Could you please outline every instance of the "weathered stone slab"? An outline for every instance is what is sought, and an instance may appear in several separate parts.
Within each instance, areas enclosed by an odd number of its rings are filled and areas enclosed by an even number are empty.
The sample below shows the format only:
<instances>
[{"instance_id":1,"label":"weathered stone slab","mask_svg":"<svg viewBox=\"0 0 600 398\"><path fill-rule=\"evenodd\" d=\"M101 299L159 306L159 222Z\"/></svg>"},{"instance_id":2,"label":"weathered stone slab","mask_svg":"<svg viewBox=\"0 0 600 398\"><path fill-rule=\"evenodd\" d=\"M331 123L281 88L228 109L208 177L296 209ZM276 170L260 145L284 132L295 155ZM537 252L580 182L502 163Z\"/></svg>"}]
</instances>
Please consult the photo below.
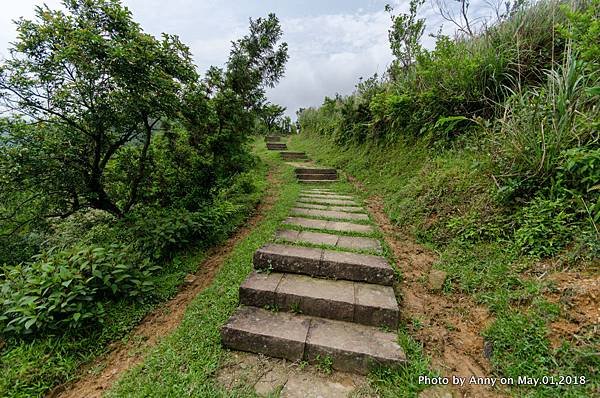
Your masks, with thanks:
<instances>
[{"instance_id":1,"label":"weathered stone slab","mask_svg":"<svg viewBox=\"0 0 600 398\"><path fill-rule=\"evenodd\" d=\"M297 178L300 180L337 180L337 174L297 174Z\"/></svg>"},{"instance_id":2,"label":"weathered stone slab","mask_svg":"<svg viewBox=\"0 0 600 398\"><path fill-rule=\"evenodd\" d=\"M359 283L355 283L355 303L354 322L367 325L380 326L385 326L393 329L397 329L399 314L399 310L393 289L389 286L384 286L372 284Z\"/></svg>"},{"instance_id":3,"label":"weathered stone slab","mask_svg":"<svg viewBox=\"0 0 600 398\"><path fill-rule=\"evenodd\" d=\"M301 227L315 229L326 229L327 225L329 222L325 220L320 220L310 219L298 217L289 217L284 220L284 224L300 226Z\"/></svg>"},{"instance_id":4,"label":"weathered stone slab","mask_svg":"<svg viewBox=\"0 0 600 398\"><path fill-rule=\"evenodd\" d=\"M268 142L277 142L281 141L282 136L265 136L265 141Z\"/></svg>"},{"instance_id":5,"label":"weathered stone slab","mask_svg":"<svg viewBox=\"0 0 600 398\"><path fill-rule=\"evenodd\" d=\"M335 196L339 195L339 193L332 191L327 192L325 191L314 191L304 190L300 192L300 195L309 197L312 196L319 196L327 198L331 198L331 196Z\"/></svg>"},{"instance_id":6,"label":"weathered stone slab","mask_svg":"<svg viewBox=\"0 0 600 398\"><path fill-rule=\"evenodd\" d=\"M333 168L316 168L303 167L299 168L296 168L295 171L296 174L337 174L337 170Z\"/></svg>"},{"instance_id":7,"label":"weathered stone slab","mask_svg":"<svg viewBox=\"0 0 600 398\"><path fill-rule=\"evenodd\" d=\"M354 198L353 196L347 195L333 194L311 193L306 194L302 193L301 193L300 197L305 197L321 199L336 199L353 200Z\"/></svg>"},{"instance_id":8,"label":"weathered stone slab","mask_svg":"<svg viewBox=\"0 0 600 398\"><path fill-rule=\"evenodd\" d=\"M311 188L303 191L301 192L306 193L314 193L318 192L323 193L337 193L334 191L329 189L319 188Z\"/></svg>"},{"instance_id":9,"label":"weathered stone slab","mask_svg":"<svg viewBox=\"0 0 600 398\"><path fill-rule=\"evenodd\" d=\"M252 272L239 288L239 295L240 303L244 305L249 305L263 308L267 306L272 306L276 304L276 290L284 274L270 273L262 273Z\"/></svg>"},{"instance_id":10,"label":"weathered stone slab","mask_svg":"<svg viewBox=\"0 0 600 398\"><path fill-rule=\"evenodd\" d=\"M299 312L306 315L315 316L332 319L349 321L378 327L385 326L393 329L397 327L399 310L392 287L342 280L321 279L303 275L287 273L287 274L273 272L268 275L254 272L249 276L240 289L240 303L245 306L277 308L283 311Z\"/></svg>"},{"instance_id":11,"label":"weathered stone slab","mask_svg":"<svg viewBox=\"0 0 600 398\"><path fill-rule=\"evenodd\" d=\"M372 250L378 252L382 251L381 243L376 239L360 237L356 237L340 236L336 246L341 248L357 250Z\"/></svg>"},{"instance_id":12,"label":"weathered stone slab","mask_svg":"<svg viewBox=\"0 0 600 398\"><path fill-rule=\"evenodd\" d=\"M254 259L254 269L266 269L276 272L295 273L329 278L380 284L385 285L391 285L395 274L385 258L377 256L335 251L313 248L309 248L279 244L267 244L255 252Z\"/></svg>"},{"instance_id":13,"label":"weathered stone slab","mask_svg":"<svg viewBox=\"0 0 600 398\"><path fill-rule=\"evenodd\" d=\"M282 310L289 311L299 311L304 314L333 319L352 321L354 316L354 283L347 281L339 281L315 278L303 275L285 274L282 279L276 293L278 307Z\"/></svg>"},{"instance_id":14,"label":"weathered stone slab","mask_svg":"<svg viewBox=\"0 0 600 398\"><path fill-rule=\"evenodd\" d=\"M318 180L313 179L309 180L298 180L299 183L306 184L322 184L335 182L339 181L337 179L333 180Z\"/></svg>"},{"instance_id":15,"label":"weathered stone slab","mask_svg":"<svg viewBox=\"0 0 600 398\"><path fill-rule=\"evenodd\" d=\"M320 217L333 219L348 220L369 220L368 215L363 213L354 213L338 211L324 210L311 209L299 208L292 208L291 211L293 214L307 216Z\"/></svg>"},{"instance_id":16,"label":"weathered stone slab","mask_svg":"<svg viewBox=\"0 0 600 398\"><path fill-rule=\"evenodd\" d=\"M284 143L267 143L266 145L268 150L283 150L287 149L287 145Z\"/></svg>"},{"instance_id":17,"label":"weathered stone slab","mask_svg":"<svg viewBox=\"0 0 600 398\"><path fill-rule=\"evenodd\" d=\"M384 332L375 327L340 321L317 318L312 318L305 349L305 360L314 363L318 362L317 357L330 356L333 360L333 368L337 370L365 374L375 365L394 366L406 362L406 357L402 349L397 342L397 335L393 332Z\"/></svg>"},{"instance_id":18,"label":"weathered stone slab","mask_svg":"<svg viewBox=\"0 0 600 398\"><path fill-rule=\"evenodd\" d=\"M321 259L320 274L336 278L385 285L392 285L394 278L394 272L384 257L372 255L368 255L346 252L324 250L323 255Z\"/></svg>"},{"instance_id":19,"label":"weathered stone slab","mask_svg":"<svg viewBox=\"0 0 600 398\"><path fill-rule=\"evenodd\" d=\"M341 211L359 213L365 213L364 207L356 206L332 206L324 205L309 203L297 202L294 207L313 209L320 210Z\"/></svg>"},{"instance_id":20,"label":"weathered stone slab","mask_svg":"<svg viewBox=\"0 0 600 398\"><path fill-rule=\"evenodd\" d=\"M305 317L283 312L276 313L255 307L240 307L221 330L221 338L224 345L229 348L243 351L247 351L295 361L302 360L309 327L311 320Z\"/></svg>"},{"instance_id":21,"label":"weathered stone slab","mask_svg":"<svg viewBox=\"0 0 600 398\"><path fill-rule=\"evenodd\" d=\"M255 269L263 269L281 272L287 272L314 275L320 275L320 261L322 254L321 249L308 248L302 247L278 244L266 244L254 253L253 262Z\"/></svg>"},{"instance_id":22,"label":"weathered stone slab","mask_svg":"<svg viewBox=\"0 0 600 398\"><path fill-rule=\"evenodd\" d=\"M276 238L292 242L304 242L319 245L328 245L335 246L338 240L338 236L329 234L316 232L306 231L301 231L280 230L276 232Z\"/></svg>"},{"instance_id":23,"label":"weathered stone slab","mask_svg":"<svg viewBox=\"0 0 600 398\"><path fill-rule=\"evenodd\" d=\"M338 221L331 221L310 219L299 217L289 217L283 222L286 224L300 226L306 228L318 229L336 231L341 231L370 234L374 231L372 226Z\"/></svg>"},{"instance_id":24,"label":"weathered stone slab","mask_svg":"<svg viewBox=\"0 0 600 398\"><path fill-rule=\"evenodd\" d=\"M365 225L347 222L341 221L328 221L325 229L335 231L340 231L360 233L373 233L374 231L373 227L369 225Z\"/></svg>"},{"instance_id":25,"label":"weathered stone slab","mask_svg":"<svg viewBox=\"0 0 600 398\"><path fill-rule=\"evenodd\" d=\"M307 196L300 196L298 200L301 202L322 204L335 205L341 206L343 205L356 206L359 204L352 200L345 200L325 198L319 198Z\"/></svg>"},{"instance_id":26,"label":"weathered stone slab","mask_svg":"<svg viewBox=\"0 0 600 398\"><path fill-rule=\"evenodd\" d=\"M316 377L312 374L304 372L295 372L290 375L279 396L281 398L348 398L356 388L352 383L342 383L337 381L331 380L331 377Z\"/></svg>"}]
</instances>

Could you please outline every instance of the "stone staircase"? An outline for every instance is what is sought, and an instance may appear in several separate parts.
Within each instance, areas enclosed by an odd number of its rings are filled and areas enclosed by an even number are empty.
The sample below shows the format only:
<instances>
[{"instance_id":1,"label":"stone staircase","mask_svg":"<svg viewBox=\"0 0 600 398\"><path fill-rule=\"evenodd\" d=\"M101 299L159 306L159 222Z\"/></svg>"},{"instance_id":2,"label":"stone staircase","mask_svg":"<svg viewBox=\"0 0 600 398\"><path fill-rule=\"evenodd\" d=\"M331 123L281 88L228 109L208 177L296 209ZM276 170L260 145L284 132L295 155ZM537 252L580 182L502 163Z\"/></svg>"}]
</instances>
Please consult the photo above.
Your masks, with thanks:
<instances>
[{"instance_id":1,"label":"stone staircase","mask_svg":"<svg viewBox=\"0 0 600 398\"><path fill-rule=\"evenodd\" d=\"M398 343L396 330L399 318L399 310L392 285L396 275L382 252L381 242L373 237L374 228L362 206L353 196L335 193L331 190L307 187L302 192L296 204L271 243L266 244L255 252L253 260L254 270L239 289L240 307L221 330L223 344L232 349L246 351L290 360L318 363L326 358L333 360L333 369L364 374L374 365L393 366L405 363L406 357ZM331 169L311 169L328 171L320 174L332 175Z\"/></svg>"},{"instance_id":2,"label":"stone staircase","mask_svg":"<svg viewBox=\"0 0 600 398\"><path fill-rule=\"evenodd\" d=\"M282 138L281 136L265 136L265 142L280 142Z\"/></svg>"}]
</instances>

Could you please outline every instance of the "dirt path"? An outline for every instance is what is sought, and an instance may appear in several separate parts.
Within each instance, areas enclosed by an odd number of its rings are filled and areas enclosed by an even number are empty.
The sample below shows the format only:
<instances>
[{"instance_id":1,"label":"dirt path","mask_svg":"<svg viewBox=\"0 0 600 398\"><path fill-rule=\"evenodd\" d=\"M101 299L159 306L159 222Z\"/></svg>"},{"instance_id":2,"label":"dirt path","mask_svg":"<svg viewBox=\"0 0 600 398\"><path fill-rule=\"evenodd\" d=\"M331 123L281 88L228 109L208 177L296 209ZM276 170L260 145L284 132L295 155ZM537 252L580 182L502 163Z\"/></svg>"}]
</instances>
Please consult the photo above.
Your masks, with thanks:
<instances>
[{"instance_id":1,"label":"dirt path","mask_svg":"<svg viewBox=\"0 0 600 398\"><path fill-rule=\"evenodd\" d=\"M84 397L88 398L99 397L115 383L125 371L141 363L146 353L159 342L161 338L171 333L181 322L188 304L203 290L210 285L225 260L234 247L250 233L253 229L265 216L275 203L277 188L280 182L278 176L271 172L267 176L269 190L250 218L223 244L209 250L206 259L199 265L198 270L194 275L188 275L186 282L175 297L161 305L145 317L142 321L130 334L129 338L126 343L119 342L113 343L109 348L110 352L82 370L82 376L74 382L56 388L47 396L66 398Z\"/></svg>"},{"instance_id":2,"label":"dirt path","mask_svg":"<svg viewBox=\"0 0 600 398\"><path fill-rule=\"evenodd\" d=\"M427 279L433 263L437 260L437 256L419 245L400 231L398 227L392 224L385 212L382 198L373 196L367 199L367 207L384 233L386 241L392 250L402 273L403 279L399 287L402 296L401 307L401 314L409 327L410 335L422 344L426 353L432 360L432 364L443 376L450 377L454 375L464 377L490 377L490 365L484 354L484 340L480 333L491 321L487 309L474 303L469 297L457 294L445 295L430 290L427 286ZM500 397L504 395L485 386L475 385L466 385L462 388L452 387L453 395L465 397ZM359 189L365 191L360 182L349 176L350 181Z\"/></svg>"}]
</instances>

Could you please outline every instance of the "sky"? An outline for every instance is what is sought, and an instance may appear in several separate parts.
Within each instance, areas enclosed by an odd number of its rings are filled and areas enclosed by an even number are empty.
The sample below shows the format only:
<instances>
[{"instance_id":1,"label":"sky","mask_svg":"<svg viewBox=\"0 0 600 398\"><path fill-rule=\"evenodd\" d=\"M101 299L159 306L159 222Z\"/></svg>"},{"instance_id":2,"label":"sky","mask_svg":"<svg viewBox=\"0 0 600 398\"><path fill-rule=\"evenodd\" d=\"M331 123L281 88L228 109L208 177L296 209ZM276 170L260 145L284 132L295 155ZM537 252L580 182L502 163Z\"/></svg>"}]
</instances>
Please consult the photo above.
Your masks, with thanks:
<instances>
[{"instance_id":1,"label":"sky","mask_svg":"<svg viewBox=\"0 0 600 398\"><path fill-rule=\"evenodd\" d=\"M122 0L146 32L157 35L163 32L179 35L182 41L190 47L196 64L201 73L211 65L222 66L227 59L232 41L243 36L247 31L249 18L257 18L273 12L279 17L284 34L283 40L288 43L290 56L285 73L278 86L268 91L268 97L271 102L286 106L287 114L293 117L297 108L320 105L325 96L332 96L338 93L344 95L352 93L360 77L367 78L376 73L380 75L385 72L393 58L389 47L388 30L391 24L390 17L383 9L388 2L394 7L396 13L408 11L408 1L390 0L230 0L226 2L213 0ZM35 5L46 4L52 8L60 7L60 0L2 0L2 12L0 16L0 59L7 56L10 44L17 37L13 20L23 17L33 19ZM428 34L437 32L442 24L444 33L451 34L454 30L451 24L442 20L432 3L428 0L419 13L425 19L427 27L423 40L425 47L432 48L435 42ZM482 13L484 0L472 0L471 10L475 13Z\"/></svg>"}]
</instances>

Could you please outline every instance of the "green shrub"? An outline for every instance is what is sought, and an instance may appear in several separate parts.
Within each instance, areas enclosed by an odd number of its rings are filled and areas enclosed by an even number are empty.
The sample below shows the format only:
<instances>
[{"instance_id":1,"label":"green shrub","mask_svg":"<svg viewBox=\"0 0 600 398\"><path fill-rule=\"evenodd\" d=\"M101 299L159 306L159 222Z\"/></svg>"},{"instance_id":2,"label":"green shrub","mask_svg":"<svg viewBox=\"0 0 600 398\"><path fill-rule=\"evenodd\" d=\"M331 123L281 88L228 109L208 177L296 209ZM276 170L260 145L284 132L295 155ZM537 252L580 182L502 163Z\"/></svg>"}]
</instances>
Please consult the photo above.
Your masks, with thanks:
<instances>
[{"instance_id":1,"label":"green shrub","mask_svg":"<svg viewBox=\"0 0 600 398\"><path fill-rule=\"evenodd\" d=\"M572 235L572 222L574 217L568 202L564 198L554 200L537 197L525 207L516 215L519 226L515 232L515 241L517 245L525 253L537 256L550 256L555 254L570 242Z\"/></svg>"},{"instance_id":2,"label":"green shrub","mask_svg":"<svg viewBox=\"0 0 600 398\"><path fill-rule=\"evenodd\" d=\"M141 258L127 246L112 245L107 247L91 246L77 247L69 250L49 251L34 257L32 262L11 266L3 266L0 287L1 307L0 324L5 332L24 334L40 331L45 329L76 328L87 322L100 319L103 313L102 299L113 296L138 297L152 289L152 283L148 280L157 267L151 266L149 261Z\"/></svg>"}]
</instances>

